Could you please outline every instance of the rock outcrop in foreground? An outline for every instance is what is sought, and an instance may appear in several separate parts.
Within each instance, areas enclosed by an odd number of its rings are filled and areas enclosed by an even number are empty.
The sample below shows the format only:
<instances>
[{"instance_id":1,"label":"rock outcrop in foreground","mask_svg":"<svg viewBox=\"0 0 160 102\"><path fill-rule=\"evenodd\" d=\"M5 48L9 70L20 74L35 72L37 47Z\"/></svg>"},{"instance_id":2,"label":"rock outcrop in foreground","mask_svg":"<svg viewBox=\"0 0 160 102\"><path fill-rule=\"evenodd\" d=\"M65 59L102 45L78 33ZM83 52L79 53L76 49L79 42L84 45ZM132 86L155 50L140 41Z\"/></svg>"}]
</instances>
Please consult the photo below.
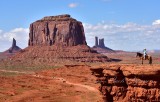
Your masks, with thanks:
<instances>
[{"instance_id":1,"label":"rock outcrop in foreground","mask_svg":"<svg viewBox=\"0 0 160 102\"><path fill-rule=\"evenodd\" d=\"M159 102L160 100L160 78L159 80L160 70L159 65L149 66L151 65L142 65L144 66L138 65L109 65L107 66L103 66L91 69L93 73L97 78L97 80L101 85L100 90L102 93L104 97L104 100L108 102Z\"/></svg>"},{"instance_id":2,"label":"rock outcrop in foreground","mask_svg":"<svg viewBox=\"0 0 160 102\"><path fill-rule=\"evenodd\" d=\"M29 42L29 46L42 45L50 45L48 46L55 45L70 46L83 45L87 45L86 42L85 38L84 29L82 23L70 17L70 15L59 15L57 16L53 16L45 17L42 19L35 22L30 25Z\"/></svg>"}]
</instances>

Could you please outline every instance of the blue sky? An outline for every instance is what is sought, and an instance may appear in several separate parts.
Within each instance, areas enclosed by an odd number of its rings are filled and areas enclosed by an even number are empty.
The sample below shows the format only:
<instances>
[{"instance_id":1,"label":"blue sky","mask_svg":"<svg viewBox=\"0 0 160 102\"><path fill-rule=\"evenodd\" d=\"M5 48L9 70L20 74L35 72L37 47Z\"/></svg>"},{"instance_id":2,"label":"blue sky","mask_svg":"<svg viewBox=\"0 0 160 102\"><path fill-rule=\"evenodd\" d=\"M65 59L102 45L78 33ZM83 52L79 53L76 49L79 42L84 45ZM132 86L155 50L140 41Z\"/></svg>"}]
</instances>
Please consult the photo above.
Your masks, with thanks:
<instances>
[{"instance_id":1,"label":"blue sky","mask_svg":"<svg viewBox=\"0 0 160 102\"><path fill-rule=\"evenodd\" d=\"M93 46L94 44L94 36L99 36L100 38L104 37L106 46L115 49L131 51L134 50L141 50L145 48L152 50L153 49L160 49L158 45L160 44L160 8L159 3L160 5L160 0L1 0L0 5L0 51L4 51L11 46L11 41L13 37L17 39L17 42L20 47L23 48L27 47L28 42L28 35L29 31L28 30L30 23L31 23L46 16L64 14L70 14L74 18L82 22L84 26L86 37L88 45Z\"/></svg>"}]
</instances>

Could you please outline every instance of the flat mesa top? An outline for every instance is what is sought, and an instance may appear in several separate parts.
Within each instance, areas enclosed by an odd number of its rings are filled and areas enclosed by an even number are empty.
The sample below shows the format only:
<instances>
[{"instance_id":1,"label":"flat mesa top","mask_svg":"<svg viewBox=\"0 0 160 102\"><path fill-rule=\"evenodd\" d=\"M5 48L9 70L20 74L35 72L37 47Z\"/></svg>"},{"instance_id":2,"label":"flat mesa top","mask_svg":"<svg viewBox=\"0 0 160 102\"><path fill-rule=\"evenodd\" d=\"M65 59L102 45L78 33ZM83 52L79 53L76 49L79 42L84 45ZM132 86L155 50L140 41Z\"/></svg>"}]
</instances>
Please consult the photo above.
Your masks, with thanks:
<instances>
[{"instance_id":1,"label":"flat mesa top","mask_svg":"<svg viewBox=\"0 0 160 102\"><path fill-rule=\"evenodd\" d=\"M77 21L77 20L72 18L70 15L66 14L62 15L52 16L47 16L43 18L40 20L37 21Z\"/></svg>"}]
</instances>

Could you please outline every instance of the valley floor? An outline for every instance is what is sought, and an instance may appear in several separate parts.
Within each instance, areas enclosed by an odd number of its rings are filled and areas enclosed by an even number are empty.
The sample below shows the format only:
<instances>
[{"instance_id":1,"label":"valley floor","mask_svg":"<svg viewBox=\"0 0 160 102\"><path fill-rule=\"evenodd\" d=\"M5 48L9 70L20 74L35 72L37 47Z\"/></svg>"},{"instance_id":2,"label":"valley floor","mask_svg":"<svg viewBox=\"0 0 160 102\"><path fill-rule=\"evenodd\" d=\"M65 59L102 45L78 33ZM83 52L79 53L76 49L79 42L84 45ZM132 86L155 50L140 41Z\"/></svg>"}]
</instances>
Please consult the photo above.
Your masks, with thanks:
<instances>
[{"instance_id":1,"label":"valley floor","mask_svg":"<svg viewBox=\"0 0 160 102\"><path fill-rule=\"evenodd\" d=\"M114 61L116 62L99 63L75 65L66 65L59 67L49 67L45 66L33 67L34 68L19 66L15 67L5 65L0 67L0 101L3 102L76 102L102 102L110 97L105 96L108 91L106 90L114 89L109 91L109 95L112 95L113 100L122 100L125 96L123 93L119 92L119 88L123 88L131 91L127 91L127 99L129 99L129 92L133 93L132 91L139 93L138 96L132 96L132 99L136 98L143 102L142 98L146 97L147 101L149 95L159 100L160 95L159 88L160 90L159 76L160 68L160 64L159 55L153 55L153 64L150 66L146 60L143 66L140 60L135 57L135 53L130 53L126 54L121 53L117 54L104 54L111 58L116 60ZM120 84L120 87L115 85L116 80L111 79L116 79L119 74L117 70L119 67L126 79L127 88ZM90 70L95 68L104 70L101 72L97 72L102 75L98 77ZM140 86L135 86L131 84L135 82L135 78L138 78ZM144 91L150 92L148 96L143 95ZM102 83L109 82L107 81L112 81L113 83L103 85ZM145 81L147 80L152 81L146 84ZM122 99L117 98L117 95L124 95L119 97ZM153 85L147 86L149 84L154 84L154 82L156 86ZM156 94L154 96L154 89ZM100 82L96 81L99 80ZM116 101L114 102L120 102Z\"/></svg>"}]
</instances>

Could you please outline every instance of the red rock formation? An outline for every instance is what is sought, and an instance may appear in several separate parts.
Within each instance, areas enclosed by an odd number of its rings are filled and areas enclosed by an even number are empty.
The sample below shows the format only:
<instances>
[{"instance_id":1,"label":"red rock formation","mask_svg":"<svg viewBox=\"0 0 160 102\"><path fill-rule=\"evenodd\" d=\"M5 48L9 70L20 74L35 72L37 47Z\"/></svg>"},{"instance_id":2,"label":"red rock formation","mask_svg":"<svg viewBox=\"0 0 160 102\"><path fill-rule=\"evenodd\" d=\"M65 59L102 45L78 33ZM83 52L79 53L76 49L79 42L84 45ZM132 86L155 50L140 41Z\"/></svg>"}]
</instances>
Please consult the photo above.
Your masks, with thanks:
<instances>
[{"instance_id":1,"label":"red rock formation","mask_svg":"<svg viewBox=\"0 0 160 102\"><path fill-rule=\"evenodd\" d=\"M29 46L42 45L57 45L70 46L83 45L87 45L86 42L85 38L84 29L82 23L70 17L70 15L60 15L58 16L53 16L45 17L42 19L35 22L30 25L29 42Z\"/></svg>"},{"instance_id":2,"label":"red rock formation","mask_svg":"<svg viewBox=\"0 0 160 102\"><path fill-rule=\"evenodd\" d=\"M13 37L12 47L13 49L16 45L16 41Z\"/></svg>"},{"instance_id":3,"label":"red rock formation","mask_svg":"<svg viewBox=\"0 0 160 102\"><path fill-rule=\"evenodd\" d=\"M58 15L60 16L55 16L45 17L42 19L35 22L30 25L29 42L29 46L12 58L11 57L12 62L14 61L20 63L24 63L28 65L31 64L31 65L36 64L54 65L56 63L63 63L82 62L102 62L111 61L108 57L101 54L99 54L94 50L91 49L86 43L84 31L82 23L70 17L70 15Z\"/></svg>"},{"instance_id":4,"label":"red rock formation","mask_svg":"<svg viewBox=\"0 0 160 102\"><path fill-rule=\"evenodd\" d=\"M95 46L93 46L93 49L97 51L99 53L115 53L115 51L105 46L104 42L104 38L100 39L99 38L99 43L98 41L98 37L95 37Z\"/></svg>"},{"instance_id":5,"label":"red rock formation","mask_svg":"<svg viewBox=\"0 0 160 102\"><path fill-rule=\"evenodd\" d=\"M143 66L131 65L110 65L101 67L97 68L93 68L91 69L93 73L97 78L97 81L101 84L100 89L100 90L104 96L104 100L108 102L159 102L160 100L160 79L158 79L159 73L160 75L160 70L159 66L153 66L147 65Z\"/></svg>"},{"instance_id":6,"label":"red rock formation","mask_svg":"<svg viewBox=\"0 0 160 102\"><path fill-rule=\"evenodd\" d=\"M84 62L94 63L95 62L106 62L111 60L108 57L101 54L98 54L97 52L93 50L89 47L85 45L80 45L68 47L60 46L56 46L52 45L54 46L42 46L44 47L38 46L30 46L21 51L11 58L12 62L14 62L13 64L19 63L18 64L18 65L22 63L24 65L53 65L58 64L56 65L73 64Z\"/></svg>"},{"instance_id":7,"label":"red rock formation","mask_svg":"<svg viewBox=\"0 0 160 102\"><path fill-rule=\"evenodd\" d=\"M0 60L3 59L5 59L11 57L13 55L14 55L20 51L21 51L21 48L16 45L16 40L13 38L12 46L7 50L1 53L0 54Z\"/></svg>"},{"instance_id":8,"label":"red rock formation","mask_svg":"<svg viewBox=\"0 0 160 102\"><path fill-rule=\"evenodd\" d=\"M105 48L104 39L104 38L100 39L99 40L99 45L97 45L101 48Z\"/></svg>"},{"instance_id":9,"label":"red rock formation","mask_svg":"<svg viewBox=\"0 0 160 102\"><path fill-rule=\"evenodd\" d=\"M98 37L95 37L95 46L98 46Z\"/></svg>"},{"instance_id":10,"label":"red rock formation","mask_svg":"<svg viewBox=\"0 0 160 102\"><path fill-rule=\"evenodd\" d=\"M97 35L95 38L95 46L93 47L96 47L105 48L104 39L105 38L99 39L98 39ZM98 41L99 40L99 43Z\"/></svg>"},{"instance_id":11,"label":"red rock formation","mask_svg":"<svg viewBox=\"0 0 160 102\"><path fill-rule=\"evenodd\" d=\"M15 53L20 51L22 49L16 45L16 41L13 37L12 45L9 49L4 52L5 53Z\"/></svg>"}]
</instances>

